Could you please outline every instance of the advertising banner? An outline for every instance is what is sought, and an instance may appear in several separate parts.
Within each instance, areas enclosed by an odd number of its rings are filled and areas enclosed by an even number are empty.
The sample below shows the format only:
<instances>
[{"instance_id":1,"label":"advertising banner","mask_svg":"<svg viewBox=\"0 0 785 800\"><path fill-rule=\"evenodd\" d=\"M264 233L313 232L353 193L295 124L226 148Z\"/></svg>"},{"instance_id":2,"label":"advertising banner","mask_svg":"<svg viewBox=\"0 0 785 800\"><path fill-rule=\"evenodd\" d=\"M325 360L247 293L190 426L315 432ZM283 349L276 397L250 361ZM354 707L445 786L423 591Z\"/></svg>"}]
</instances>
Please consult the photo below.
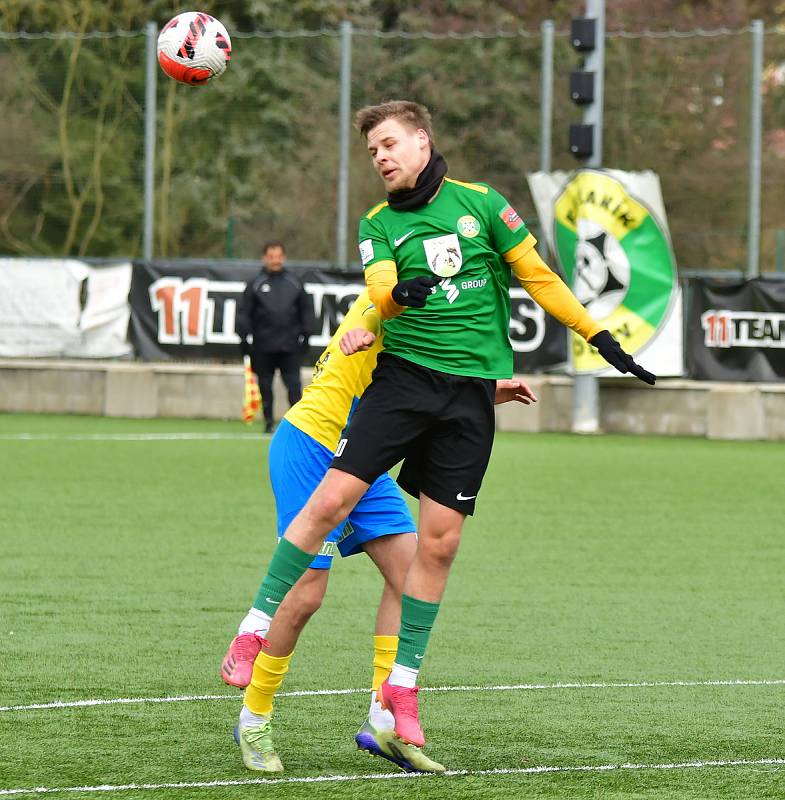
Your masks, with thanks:
<instances>
[{"instance_id":1,"label":"advertising banner","mask_svg":"<svg viewBox=\"0 0 785 800\"><path fill-rule=\"evenodd\" d=\"M652 172L633 173L614 170L581 169L575 172L533 173L528 179L542 228L556 263L567 283L592 316L612 333L626 350L648 369L661 376L680 376L683 371L682 346L682 301L658 177ZM575 373L619 376L578 334L571 334L571 353Z\"/></svg>"},{"instance_id":2,"label":"advertising banner","mask_svg":"<svg viewBox=\"0 0 785 800\"><path fill-rule=\"evenodd\" d=\"M131 347L127 336L130 313L128 298L131 284L132 267L129 262L110 266L89 267L86 284L81 298L83 302L79 323L79 342L71 347L65 354L70 357L93 358L104 358L125 356L131 354Z\"/></svg>"},{"instance_id":3,"label":"advertising banner","mask_svg":"<svg viewBox=\"0 0 785 800\"><path fill-rule=\"evenodd\" d=\"M74 259L49 259L1 258L0 263L0 357L58 357L101 358L126 356L132 351L126 338L129 316L128 296L131 280L131 264L125 263L103 267L93 267Z\"/></svg>"},{"instance_id":4,"label":"advertising banner","mask_svg":"<svg viewBox=\"0 0 785 800\"><path fill-rule=\"evenodd\" d=\"M237 306L246 285L259 271L259 263L154 261L135 263L130 295L131 313L130 337L138 356L147 360L205 360L240 361L240 339L235 332ZM535 304L522 288L512 286L510 335L517 372L551 369L563 364L567 357L567 343L564 329ZM338 272L290 262L286 267L299 276L312 300L316 325L304 363L314 363L364 286L362 274L357 272Z\"/></svg>"},{"instance_id":5,"label":"advertising banner","mask_svg":"<svg viewBox=\"0 0 785 800\"><path fill-rule=\"evenodd\" d=\"M785 280L761 278L750 280L725 280L704 278L691 280L689 310L687 321L687 362L690 378L702 380L750 381L772 382L785 380Z\"/></svg>"}]
</instances>

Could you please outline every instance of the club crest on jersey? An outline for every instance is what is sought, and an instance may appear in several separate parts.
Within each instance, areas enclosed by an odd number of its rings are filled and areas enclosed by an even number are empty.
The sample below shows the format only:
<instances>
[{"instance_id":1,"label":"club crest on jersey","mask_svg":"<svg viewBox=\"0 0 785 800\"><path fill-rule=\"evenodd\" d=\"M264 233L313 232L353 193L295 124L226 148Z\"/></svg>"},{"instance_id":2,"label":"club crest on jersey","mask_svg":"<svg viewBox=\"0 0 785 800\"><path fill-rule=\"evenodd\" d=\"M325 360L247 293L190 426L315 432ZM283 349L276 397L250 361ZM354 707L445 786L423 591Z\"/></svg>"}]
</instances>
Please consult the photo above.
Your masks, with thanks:
<instances>
[{"instance_id":1,"label":"club crest on jersey","mask_svg":"<svg viewBox=\"0 0 785 800\"><path fill-rule=\"evenodd\" d=\"M480 232L480 228L479 221L474 216L466 215L458 219L457 224L458 232L463 236L467 238L475 238Z\"/></svg>"},{"instance_id":2,"label":"club crest on jersey","mask_svg":"<svg viewBox=\"0 0 785 800\"><path fill-rule=\"evenodd\" d=\"M454 233L430 239L423 240L423 245L429 267L434 274L443 278L452 277L460 271L463 259L458 235Z\"/></svg>"}]
</instances>

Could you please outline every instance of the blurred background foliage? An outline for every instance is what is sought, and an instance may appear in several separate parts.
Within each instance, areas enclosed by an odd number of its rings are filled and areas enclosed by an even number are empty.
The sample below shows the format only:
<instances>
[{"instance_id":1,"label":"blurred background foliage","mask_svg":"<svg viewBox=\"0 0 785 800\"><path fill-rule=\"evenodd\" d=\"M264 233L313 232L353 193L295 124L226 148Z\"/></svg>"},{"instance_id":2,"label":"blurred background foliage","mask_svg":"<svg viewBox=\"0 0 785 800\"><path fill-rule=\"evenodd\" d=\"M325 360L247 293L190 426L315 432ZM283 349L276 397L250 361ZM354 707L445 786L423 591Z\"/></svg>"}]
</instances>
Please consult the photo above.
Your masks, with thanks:
<instances>
[{"instance_id":1,"label":"blurred background foliage","mask_svg":"<svg viewBox=\"0 0 785 800\"><path fill-rule=\"evenodd\" d=\"M338 27L345 18L353 22L352 107L403 96L427 104L433 113L437 143L457 179L488 181L509 197L526 219L535 221L525 175L539 168L541 21L552 18L556 25L553 143L553 168L570 169L577 165L567 151L567 124L580 120L580 111L568 101L568 75L580 63L565 34L580 5L566 0L540 1L420 0L219 0L200 7L221 19L233 36L233 59L227 74L205 87L180 86L158 72L156 161L155 252L159 256L257 257L264 239L283 238L293 258L331 260L335 254L340 46ZM608 0L604 163L620 169L653 169L660 175L677 259L682 268L739 269L745 265L751 38L745 28L754 17L766 21L765 41L762 269L773 269L776 232L785 226L785 32L785 3ZM182 8L172 2L133 0L7 0L0 7L0 32L74 32L61 38L0 37L0 142L0 252L19 255L139 256L142 248L145 65L145 22L161 25ZM363 211L383 197L358 134L352 137L350 199L351 227ZM720 36L624 36L621 31L708 30L729 29ZM402 38L393 32L444 34L474 31L486 36L466 38ZM115 32L107 37L83 36L95 32Z\"/></svg>"}]
</instances>

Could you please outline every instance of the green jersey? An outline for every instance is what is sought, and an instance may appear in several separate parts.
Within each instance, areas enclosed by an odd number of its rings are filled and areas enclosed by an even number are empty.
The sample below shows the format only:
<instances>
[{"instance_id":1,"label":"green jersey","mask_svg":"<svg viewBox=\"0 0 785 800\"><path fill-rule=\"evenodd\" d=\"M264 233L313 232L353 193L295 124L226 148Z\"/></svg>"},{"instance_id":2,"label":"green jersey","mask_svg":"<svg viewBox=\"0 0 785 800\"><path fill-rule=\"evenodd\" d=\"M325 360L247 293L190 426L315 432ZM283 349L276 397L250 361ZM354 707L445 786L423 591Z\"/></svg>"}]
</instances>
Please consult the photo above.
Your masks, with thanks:
<instances>
[{"instance_id":1,"label":"green jersey","mask_svg":"<svg viewBox=\"0 0 785 800\"><path fill-rule=\"evenodd\" d=\"M436 274L443 278L423 309L409 308L397 316L384 321L384 350L428 368L455 375L496 379L512 375L512 351L509 339L510 300L510 268L501 255L524 242L529 234L523 221L503 196L485 184L465 183L447 178L433 201L412 211L394 210L385 202L370 210L361 220L359 227L359 247L364 269L382 261L395 261L399 280L407 280L423 274Z\"/></svg>"}]
</instances>

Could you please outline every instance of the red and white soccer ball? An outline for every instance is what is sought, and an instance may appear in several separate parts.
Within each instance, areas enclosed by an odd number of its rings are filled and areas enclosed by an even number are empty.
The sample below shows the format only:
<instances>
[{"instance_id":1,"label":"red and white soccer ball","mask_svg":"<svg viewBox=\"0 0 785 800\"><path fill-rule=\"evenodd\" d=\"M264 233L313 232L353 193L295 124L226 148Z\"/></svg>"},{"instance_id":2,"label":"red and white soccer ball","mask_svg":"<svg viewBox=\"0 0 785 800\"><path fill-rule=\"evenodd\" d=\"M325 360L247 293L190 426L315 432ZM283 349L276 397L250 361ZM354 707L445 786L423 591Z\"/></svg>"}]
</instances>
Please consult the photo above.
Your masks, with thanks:
<instances>
[{"instance_id":1,"label":"red and white soccer ball","mask_svg":"<svg viewBox=\"0 0 785 800\"><path fill-rule=\"evenodd\" d=\"M221 75L225 70L231 57L231 43L229 35L221 22L208 14L201 12L184 12L171 19L163 28L158 38L157 48L159 64L165 73L177 81L192 85L199 85Z\"/></svg>"}]
</instances>

